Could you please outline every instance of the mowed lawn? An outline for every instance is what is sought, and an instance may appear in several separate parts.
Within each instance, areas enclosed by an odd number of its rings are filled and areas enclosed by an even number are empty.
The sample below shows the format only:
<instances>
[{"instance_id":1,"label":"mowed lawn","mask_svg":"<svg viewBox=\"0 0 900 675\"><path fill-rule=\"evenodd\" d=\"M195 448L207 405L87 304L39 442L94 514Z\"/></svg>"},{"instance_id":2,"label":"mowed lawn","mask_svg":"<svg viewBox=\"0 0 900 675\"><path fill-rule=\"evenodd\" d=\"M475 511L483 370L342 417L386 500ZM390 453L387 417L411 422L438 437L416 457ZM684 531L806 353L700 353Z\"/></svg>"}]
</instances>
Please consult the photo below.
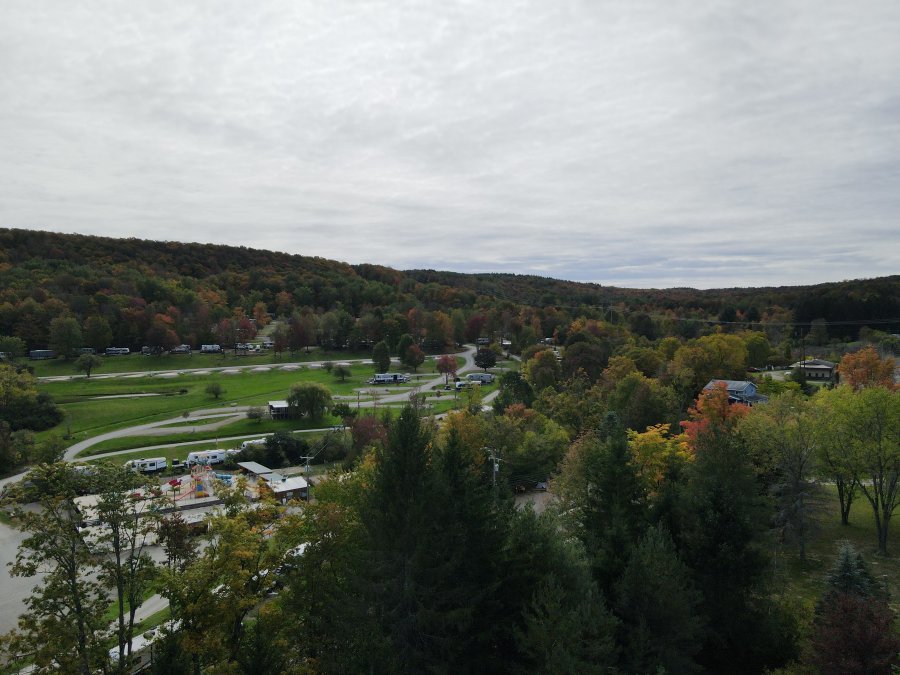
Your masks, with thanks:
<instances>
[{"instance_id":1,"label":"mowed lawn","mask_svg":"<svg viewBox=\"0 0 900 675\"><path fill-rule=\"evenodd\" d=\"M252 354L238 356L231 352L220 354L205 354L195 351L190 355L181 354L154 356L145 356L139 353L133 353L126 356L114 356L98 355L102 361L102 365L93 372L98 375L114 373L135 372L153 372L165 370L175 370L273 364L298 363L314 361L332 361L336 363L351 360L372 358L369 351L357 352L344 351L334 352L313 349L309 352L282 353L277 355L270 350ZM58 359L40 360L21 359L34 369L35 375L39 377L75 375L83 374L74 368L74 358L69 360Z\"/></svg>"},{"instance_id":2,"label":"mowed lawn","mask_svg":"<svg viewBox=\"0 0 900 675\"><path fill-rule=\"evenodd\" d=\"M900 610L900 525L896 522L900 514L892 520L889 536L887 557L876 555L876 535L872 507L862 494L858 495L852 506L849 525L843 527L840 522L839 505L835 487L824 486L827 499L819 524L819 531L811 537L807 552L807 566L801 567L796 546L790 542L784 543L779 554L773 562L773 569L776 577L787 584L787 592L801 598L804 602L813 604L820 598L825 586L825 577L835 559L840 541L847 540L861 553L874 577L887 585L891 598L891 606L896 611Z\"/></svg>"},{"instance_id":3,"label":"mowed lawn","mask_svg":"<svg viewBox=\"0 0 900 675\"><path fill-rule=\"evenodd\" d=\"M86 379L40 383L40 390L49 393L60 406L67 417L60 425L39 435L39 439L49 434L70 434L72 443L113 430L170 418L204 409L252 405L264 406L268 401L287 398L292 385L302 382L316 382L326 385L334 395L350 396L356 388L364 387L372 372L371 365L351 365L351 376L344 382L322 369L305 369L294 371L241 372L236 374L211 373L207 375L186 375L175 378L142 377L100 380ZM224 393L217 399L206 393L206 386L213 382L221 383ZM155 394L137 398L97 398L111 396L132 396L137 394ZM380 391L393 391L392 387Z\"/></svg>"}]
</instances>

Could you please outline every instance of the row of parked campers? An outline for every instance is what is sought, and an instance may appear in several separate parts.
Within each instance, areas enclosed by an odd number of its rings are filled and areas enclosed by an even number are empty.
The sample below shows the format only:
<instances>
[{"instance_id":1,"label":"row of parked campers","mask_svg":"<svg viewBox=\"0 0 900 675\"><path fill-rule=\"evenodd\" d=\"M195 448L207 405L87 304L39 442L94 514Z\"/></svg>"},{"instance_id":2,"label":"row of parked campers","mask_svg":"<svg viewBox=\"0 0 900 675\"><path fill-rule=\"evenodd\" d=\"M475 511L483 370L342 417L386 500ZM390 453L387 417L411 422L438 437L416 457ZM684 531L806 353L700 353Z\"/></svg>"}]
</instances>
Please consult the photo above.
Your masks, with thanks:
<instances>
[{"instance_id":1,"label":"row of parked campers","mask_svg":"<svg viewBox=\"0 0 900 675\"><path fill-rule=\"evenodd\" d=\"M238 449L197 451L189 453L184 463L185 466L190 467L196 465L211 465L223 463L230 456L236 455L248 448L266 443L266 437L244 441ZM130 460L125 463L125 467L142 473L158 473L167 469L169 465L165 457ZM173 465L179 465L179 460L173 460Z\"/></svg>"}]
</instances>

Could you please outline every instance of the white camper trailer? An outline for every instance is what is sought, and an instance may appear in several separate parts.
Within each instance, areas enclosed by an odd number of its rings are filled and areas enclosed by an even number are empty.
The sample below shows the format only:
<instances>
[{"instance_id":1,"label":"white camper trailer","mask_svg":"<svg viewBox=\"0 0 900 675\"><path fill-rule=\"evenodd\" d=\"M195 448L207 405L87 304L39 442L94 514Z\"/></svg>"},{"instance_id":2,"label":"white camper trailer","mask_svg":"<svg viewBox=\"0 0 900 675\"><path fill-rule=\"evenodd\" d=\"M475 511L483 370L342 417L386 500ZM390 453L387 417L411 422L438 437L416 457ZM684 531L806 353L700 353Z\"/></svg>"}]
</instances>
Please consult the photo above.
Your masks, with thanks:
<instances>
[{"instance_id":1,"label":"white camper trailer","mask_svg":"<svg viewBox=\"0 0 900 675\"><path fill-rule=\"evenodd\" d=\"M189 453L185 463L189 466L198 465L210 465L224 462L226 457L226 451L222 450L209 450L207 451L198 451Z\"/></svg>"},{"instance_id":2,"label":"white camper trailer","mask_svg":"<svg viewBox=\"0 0 900 675\"><path fill-rule=\"evenodd\" d=\"M127 461L124 466L129 469L143 473L154 473L163 471L168 468L168 464L166 458L160 457L158 458L137 459Z\"/></svg>"}]
</instances>

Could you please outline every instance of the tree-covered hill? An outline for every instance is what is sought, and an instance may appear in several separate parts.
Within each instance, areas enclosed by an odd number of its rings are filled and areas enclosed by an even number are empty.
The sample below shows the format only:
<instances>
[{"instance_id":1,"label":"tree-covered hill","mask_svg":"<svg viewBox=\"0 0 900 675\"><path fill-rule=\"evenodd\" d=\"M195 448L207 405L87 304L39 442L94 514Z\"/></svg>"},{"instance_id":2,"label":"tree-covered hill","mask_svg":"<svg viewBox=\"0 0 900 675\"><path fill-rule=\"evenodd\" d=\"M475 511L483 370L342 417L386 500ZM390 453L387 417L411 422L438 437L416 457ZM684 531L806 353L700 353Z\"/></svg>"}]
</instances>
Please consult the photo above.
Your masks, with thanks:
<instances>
[{"instance_id":1,"label":"tree-covered hill","mask_svg":"<svg viewBox=\"0 0 900 675\"><path fill-rule=\"evenodd\" d=\"M109 343L138 349L152 335L165 342L176 340L196 344L225 340L216 328L223 321L304 315L316 317L317 342L324 340L333 347L368 346L378 340L409 332L436 335L429 348L439 348L441 341L468 339L479 330L527 339L545 337L578 316L624 323L647 337L665 334L694 337L714 321L739 324L828 322L830 336L855 336L865 322L883 331L898 332L900 324L888 322L900 316L900 276L798 287L743 289L628 289L515 274L465 274L428 270L401 271L370 264L353 265L321 258L239 247L113 238L0 228L0 334L20 337L30 349L48 347L52 319L72 316L86 332L89 319L98 348L107 334Z\"/></svg>"}]
</instances>

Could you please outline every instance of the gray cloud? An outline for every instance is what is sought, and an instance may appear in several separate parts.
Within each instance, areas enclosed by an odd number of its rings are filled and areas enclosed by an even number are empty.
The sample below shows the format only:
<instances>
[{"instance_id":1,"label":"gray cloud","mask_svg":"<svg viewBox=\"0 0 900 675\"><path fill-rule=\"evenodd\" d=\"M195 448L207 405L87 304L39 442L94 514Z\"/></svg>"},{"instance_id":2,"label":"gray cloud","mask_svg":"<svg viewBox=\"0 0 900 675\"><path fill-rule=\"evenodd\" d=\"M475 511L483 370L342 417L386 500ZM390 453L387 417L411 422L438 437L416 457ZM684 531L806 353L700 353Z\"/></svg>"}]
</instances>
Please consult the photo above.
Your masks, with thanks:
<instances>
[{"instance_id":1,"label":"gray cloud","mask_svg":"<svg viewBox=\"0 0 900 675\"><path fill-rule=\"evenodd\" d=\"M900 247L900 5L890 0L857 3L793 0L777 3L505 0L497 3L369 2L150 2L6 0L0 17L0 224L13 227L246 245L359 262L468 271L510 271L633 286L719 286L800 283L897 273Z\"/></svg>"}]
</instances>

